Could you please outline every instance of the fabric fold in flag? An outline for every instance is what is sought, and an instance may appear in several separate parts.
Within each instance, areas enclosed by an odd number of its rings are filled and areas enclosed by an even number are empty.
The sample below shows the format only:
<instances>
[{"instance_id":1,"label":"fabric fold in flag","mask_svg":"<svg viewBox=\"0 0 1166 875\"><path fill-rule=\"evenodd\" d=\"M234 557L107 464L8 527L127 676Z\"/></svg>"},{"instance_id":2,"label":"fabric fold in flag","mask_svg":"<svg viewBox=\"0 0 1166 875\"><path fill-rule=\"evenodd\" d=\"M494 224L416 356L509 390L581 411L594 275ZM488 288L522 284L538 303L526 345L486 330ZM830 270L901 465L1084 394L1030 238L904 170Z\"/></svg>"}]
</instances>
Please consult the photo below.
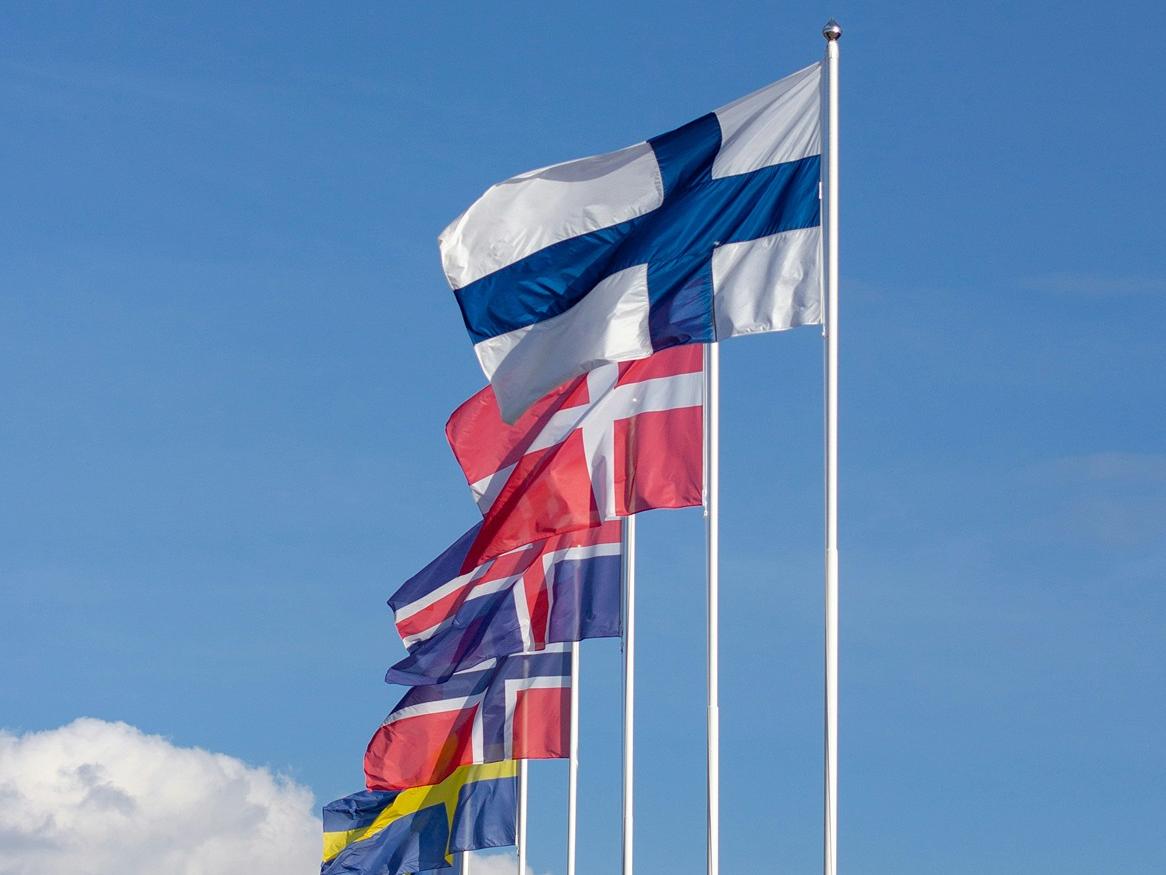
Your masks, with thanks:
<instances>
[{"instance_id":1,"label":"fabric fold in flag","mask_svg":"<svg viewBox=\"0 0 1166 875\"><path fill-rule=\"evenodd\" d=\"M389 598L399 633L409 653L389 670L386 681L409 686L436 683L488 659L543 649L549 644L621 635L621 527L617 521L541 540L485 561L464 574L462 570L481 525L475 526Z\"/></svg>"},{"instance_id":2,"label":"fabric fold in flag","mask_svg":"<svg viewBox=\"0 0 1166 875\"><path fill-rule=\"evenodd\" d=\"M565 532L586 528L643 510L694 506L702 503L703 347L688 346L670 349L638 361L601 365L548 394L510 426L503 419L493 387L488 386L462 404L451 416L446 427L447 438L485 520L466 553L466 568L524 545Z\"/></svg>"},{"instance_id":3,"label":"fabric fold in flag","mask_svg":"<svg viewBox=\"0 0 1166 875\"><path fill-rule=\"evenodd\" d=\"M513 760L483 765L471 765L456 770L439 783L396 791L363 791L326 804L323 810L323 858L320 875L400 875L451 866L453 852L514 845L516 837L517 765Z\"/></svg>"},{"instance_id":4,"label":"fabric fold in flag","mask_svg":"<svg viewBox=\"0 0 1166 875\"><path fill-rule=\"evenodd\" d=\"M508 656L459 672L443 683L413 687L405 694L370 740L365 757L365 775L368 789L393 790L438 783L466 765L514 759L562 758L568 755L571 672L569 644L549 644L543 652Z\"/></svg>"},{"instance_id":5,"label":"fabric fold in flag","mask_svg":"<svg viewBox=\"0 0 1166 875\"><path fill-rule=\"evenodd\" d=\"M619 151L535 169L490 188L439 235L442 262L481 366L494 388L503 418L510 423L551 389L605 362L631 361L675 345L711 342L745 334L780 330L821 322L820 156L821 152L821 63L816 63L670 132Z\"/></svg>"}]
</instances>

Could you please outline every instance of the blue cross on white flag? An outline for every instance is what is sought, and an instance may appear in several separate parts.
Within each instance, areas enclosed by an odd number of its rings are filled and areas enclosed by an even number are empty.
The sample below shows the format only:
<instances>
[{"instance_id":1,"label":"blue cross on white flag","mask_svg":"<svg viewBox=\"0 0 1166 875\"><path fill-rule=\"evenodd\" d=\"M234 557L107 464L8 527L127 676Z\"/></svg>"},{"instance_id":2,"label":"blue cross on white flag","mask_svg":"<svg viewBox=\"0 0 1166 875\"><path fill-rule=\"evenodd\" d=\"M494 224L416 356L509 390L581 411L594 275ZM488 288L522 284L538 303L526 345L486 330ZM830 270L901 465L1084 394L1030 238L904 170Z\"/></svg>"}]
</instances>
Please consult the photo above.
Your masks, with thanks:
<instances>
[{"instance_id":1,"label":"blue cross on white flag","mask_svg":"<svg viewBox=\"0 0 1166 875\"><path fill-rule=\"evenodd\" d=\"M444 271L455 292L476 352L507 421L513 421L535 401L565 381L603 363L638 359L677 344L710 342L740 335L821 323L820 133L821 65L816 63L673 131L622 150L527 172L490 188L439 236Z\"/></svg>"}]
</instances>

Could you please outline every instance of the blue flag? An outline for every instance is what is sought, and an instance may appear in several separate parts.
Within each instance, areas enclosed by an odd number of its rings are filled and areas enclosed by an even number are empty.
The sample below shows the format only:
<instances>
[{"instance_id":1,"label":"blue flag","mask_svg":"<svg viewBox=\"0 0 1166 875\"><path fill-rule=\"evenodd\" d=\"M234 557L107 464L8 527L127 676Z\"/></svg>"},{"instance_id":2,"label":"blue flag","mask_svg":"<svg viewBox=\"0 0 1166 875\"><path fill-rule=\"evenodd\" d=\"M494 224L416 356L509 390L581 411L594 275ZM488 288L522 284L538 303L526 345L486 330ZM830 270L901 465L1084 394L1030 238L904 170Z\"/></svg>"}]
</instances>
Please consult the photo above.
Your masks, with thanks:
<instances>
[{"instance_id":1,"label":"blue flag","mask_svg":"<svg viewBox=\"0 0 1166 875\"><path fill-rule=\"evenodd\" d=\"M453 852L514 845L516 832L517 764L512 760L495 763L462 767L438 784L399 791L362 791L327 804L323 810L323 858L320 875L400 875L451 866Z\"/></svg>"}]
</instances>

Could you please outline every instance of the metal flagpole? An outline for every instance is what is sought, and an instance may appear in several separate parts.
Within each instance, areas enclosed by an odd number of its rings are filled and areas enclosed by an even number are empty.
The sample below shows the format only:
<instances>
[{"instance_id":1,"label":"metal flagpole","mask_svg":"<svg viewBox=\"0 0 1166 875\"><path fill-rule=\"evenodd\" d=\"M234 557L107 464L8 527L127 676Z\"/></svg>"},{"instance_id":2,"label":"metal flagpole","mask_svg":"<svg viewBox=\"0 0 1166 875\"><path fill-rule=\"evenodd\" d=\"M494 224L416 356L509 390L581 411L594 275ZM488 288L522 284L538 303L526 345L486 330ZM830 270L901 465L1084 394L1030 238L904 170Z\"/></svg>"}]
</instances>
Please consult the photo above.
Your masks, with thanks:
<instances>
[{"instance_id":1,"label":"metal flagpole","mask_svg":"<svg viewBox=\"0 0 1166 875\"><path fill-rule=\"evenodd\" d=\"M716 342L705 345L704 374L705 397L704 402L705 505L706 542L707 611L707 875L718 875L719 869L719 580L719 348Z\"/></svg>"},{"instance_id":2,"label":"metal flagpole","mask_svg":"<svg viewBox=\"0 0 1166 875\"><path fill-rule=\"evenodd\" d=\"M826 307L825 390L825 668L824 875L836 875L837 863L838 675L838 572L837 519L838 308L838 41L843 30L832 18L822 29L826 40L827 110L824 188L824 262Z\"/></svg>"},{"instance_id":3,"label":"metal flagpole","mask_svg":"<svg viewBox=\"0 0 1166 875\"><path fill-rule=\"evenodd\" d=\"M576 831L579 752L579 677L580 657L579 652L580 642L573 642L571 648L570 738L569 743L568 806L567 841L567 875L575 875L576 857Z\"/></svg>"},{"instance_id":4,"label":"metal flagpole","mask_svg":"<svg viewBox=\"0 0 1166 875\"><path fill-rule=\"evenodd\" d=\"M470 855L470 851L462 851L460 855L460 875L470 875L471 871Z\"/></svg>"},{"instance_id":5,"label":"metal flagpole","mask_svg":"<svg viewBox=\"0 0 1166 875\"><path fill-rule=\"evenodd\" d=\"M623 790L622 875L632 875L633 869L634 801L633 793L634 775L634 679L635 657L635 515L630 515L622 518L622 542L624 594L624 687Z\"/></svg>"},{"instance_id":6,"label":"metal flagpole","mask_svg":"<svg viewBox=\"0 0 1166 875\"><path fill-rule=\"evenodd\" d=\"M527 807L528 785L528 761L524 759L519 759L519 786L517 836L517 857L518 875L526 875L527 865Z\"/></svg>"}]
</instances>

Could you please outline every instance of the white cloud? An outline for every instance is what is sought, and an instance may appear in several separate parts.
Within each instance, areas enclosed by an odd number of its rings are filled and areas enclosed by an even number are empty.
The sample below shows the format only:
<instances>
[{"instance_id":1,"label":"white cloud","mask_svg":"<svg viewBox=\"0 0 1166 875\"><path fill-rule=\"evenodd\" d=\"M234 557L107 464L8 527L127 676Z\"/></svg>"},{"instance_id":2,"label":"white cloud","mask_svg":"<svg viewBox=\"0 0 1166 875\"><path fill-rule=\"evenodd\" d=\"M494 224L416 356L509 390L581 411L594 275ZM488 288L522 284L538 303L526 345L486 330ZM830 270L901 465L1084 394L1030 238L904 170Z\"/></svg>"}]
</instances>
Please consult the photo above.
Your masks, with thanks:
<instances>
[{"instance_id":1,"label":"white cloud","mask_svg":"<svg viewBox=\"0 0 1166 875\"><path fill-rule=\"evenodd\" d=\"M224 872L245 871L252 875L293 875L319 871L320 826L310 790L290 780L226 755L176 746L160 736L147 735L127 724L84 718L57 729L20 735L0 731L0 875L219 875Z\"/></svg>"},{"instance_id":2,"label":"white cloud","mask_svg":"<svg viewBox=\"0 0 1166 875\"><path fill-rule=\"evenodd\" d=\"M471 859L471 875L516 875L517 867L516 853L512 848L508 850L473 852ZM526 875L535 875L532 867L528 864L526 868Z\"/></svg>"}]
</instances>

